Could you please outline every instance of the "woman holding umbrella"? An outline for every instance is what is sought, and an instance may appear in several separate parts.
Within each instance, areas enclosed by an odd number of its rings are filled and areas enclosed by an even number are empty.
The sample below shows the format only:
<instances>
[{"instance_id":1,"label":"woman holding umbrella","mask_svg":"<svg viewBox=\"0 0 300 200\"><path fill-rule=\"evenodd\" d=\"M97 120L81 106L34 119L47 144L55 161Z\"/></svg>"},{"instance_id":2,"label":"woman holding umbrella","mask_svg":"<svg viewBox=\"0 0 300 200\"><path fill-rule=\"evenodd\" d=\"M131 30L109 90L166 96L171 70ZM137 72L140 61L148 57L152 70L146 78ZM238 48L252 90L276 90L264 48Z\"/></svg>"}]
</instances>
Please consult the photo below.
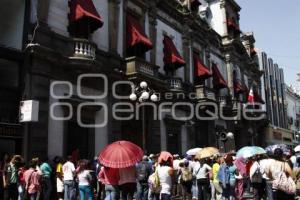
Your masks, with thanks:
<instances>
[{"instance_id":1,"label":"woman holding umbrella","mask_svg":"<svg viewBox=\"0 0 300 200\"><path fill-rule=\"evenodd\" d=\"M199 161L199 162L194 165L193 170L193 174L196 178L197 180L198 194L198 199L204 200L208 200L211 199L210 196L211 193L209 189L210 183L209 175L212 169L207 163L207 159L219 153L218 149L217 149L213 147L208 147L201 149L196 155L195 159Z\"/></svg>"},{"instance_id":2,"label":"woman holding umbrella","mask_svg":"<svg viewBox=\"0 0 300 200\"><path fill-rule=\"evenodd\" d=\"M112 200L118 200L119 198L119 189L118 185L120 177L119 176L119 169L107 167L103 166L105 167L102 167L98 176L102 184L105 185L105 199Z\"/></svg>"},{"instance_id":3,"label":"woman holding umbrella","mask_svg":"<svg viewBox=\"0 0 300 200\"><path fill-rule=\"evenodd\" d=\"M105 147L103 151L100 153L99 158L100 163L104 166L101 170L99 174L99 178L101 182L105 185L106 198L110 200L119 200L119 187L118 187L120 180L120 169L122 170L121 175L122 176L121 183L122 185L125 184L129 182L124 181L126 178L126 172L130 171L132 175L134 172L133 166L141 160L143 156L143 152L140 147L130 142L126 141L117 141ZM130 180L134 178L130 177ZM131 183L133 181L128 181ZM129 184L132 186L134 184ZM129 191L129 187L127 191Z\"/></svg>"}]
</instances>

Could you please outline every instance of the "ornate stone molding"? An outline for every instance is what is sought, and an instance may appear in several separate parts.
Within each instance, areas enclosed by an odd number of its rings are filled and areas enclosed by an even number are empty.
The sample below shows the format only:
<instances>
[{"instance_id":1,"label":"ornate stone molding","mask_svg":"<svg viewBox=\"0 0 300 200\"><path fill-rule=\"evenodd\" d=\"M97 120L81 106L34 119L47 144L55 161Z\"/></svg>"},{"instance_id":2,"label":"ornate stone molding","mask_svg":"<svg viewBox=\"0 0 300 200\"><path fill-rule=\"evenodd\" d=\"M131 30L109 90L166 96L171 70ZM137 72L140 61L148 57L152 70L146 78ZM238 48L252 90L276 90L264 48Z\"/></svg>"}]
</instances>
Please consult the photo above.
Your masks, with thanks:
<instances>
[{"instance_id":1,"label":"ornate stone molding","mask_svg":"<svg viewBox=\"0 0 300 200\"><path fill-rule=\"evenodd\" d=\"M224 0L220 0L220 7L221 9L226 7L226 1Z\"/></svg>"}]
</instances>

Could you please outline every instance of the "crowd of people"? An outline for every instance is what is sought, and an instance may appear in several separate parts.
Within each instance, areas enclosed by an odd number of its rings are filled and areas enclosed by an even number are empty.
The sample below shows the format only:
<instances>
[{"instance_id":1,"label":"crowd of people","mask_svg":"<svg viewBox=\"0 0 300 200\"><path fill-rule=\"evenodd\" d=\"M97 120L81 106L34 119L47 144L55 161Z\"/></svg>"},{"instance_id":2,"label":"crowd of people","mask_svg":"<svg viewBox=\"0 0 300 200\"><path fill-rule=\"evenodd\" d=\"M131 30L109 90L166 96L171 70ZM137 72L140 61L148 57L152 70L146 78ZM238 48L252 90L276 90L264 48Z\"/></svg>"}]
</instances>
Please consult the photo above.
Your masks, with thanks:
<instances>
[{"instance_id":1,"label":"crowd of people","mask_svg":"<svg viewBox=\"0 0 300 200\"><path fill-rule=\"evenodd\" d=\"M5 154L0 162L1 172L1 182L0 199L8 200L25 199L35 200L39 199L48 200L82 200L86 199L91 200L117 200L121 199L126 200L166 200L175 199L190 200L194 199L203 200L235 200L250 199L259 200L263 199L274 200L283 200L296 199L300 188L300 159L292 152L287 156L279 147L271 154L256 155L250 158L236 157L234 153L218 154L200 160L190 155L182 156L174 155L162 160L158 159L159 155L146 155L134 166L119 169L102 166L96 157L91 160L75 160L71 155L64 159L56 156L51 162L45 159L34 158L26 165L23 158L19 155L12 156ZM293 191L290 179L295 185L297 192Z\"/></svg>"}]
</instances>

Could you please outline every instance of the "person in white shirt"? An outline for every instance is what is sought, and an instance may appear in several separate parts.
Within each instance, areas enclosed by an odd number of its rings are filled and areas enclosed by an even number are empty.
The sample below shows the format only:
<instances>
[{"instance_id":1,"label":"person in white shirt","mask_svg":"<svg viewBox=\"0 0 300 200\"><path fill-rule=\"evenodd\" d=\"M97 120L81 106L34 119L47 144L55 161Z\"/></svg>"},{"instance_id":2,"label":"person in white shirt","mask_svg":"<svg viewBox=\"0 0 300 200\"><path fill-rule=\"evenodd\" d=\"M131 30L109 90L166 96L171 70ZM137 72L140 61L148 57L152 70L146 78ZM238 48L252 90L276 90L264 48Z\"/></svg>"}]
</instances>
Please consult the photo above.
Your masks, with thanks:
<instances>
[{"instance_id":1,"label":"person in white shirt","mask_svg":"<svg viewBox=\"0 0 300 200\"><path fill-rule=\"evenodd\" d=\"M198 193L198 199L204 200L208 200L210 199L210 195L209 186L210 185L209 174L212 169L209 165L205 163L205 159L203 159L198 162L194 164L193 169L193 174L196 178L197 179Z\"/></svg>"},{"instance_id":2,"label":"person in white shirt","mask_svg":"<svg viewBox=\"0 0 300 200\"><path fill-rule=\"evenodd\" d=\"M64 184L64 200L75 200L76 198L76 190L74 177L75 175L75 167L73 163L71 162L72 158L71 156L68 156L67 161L62 167Z\"/></svg>"},{"instance_id":3,"label":"person in white shirt","mask_svg":"<svg viewBox=\"0 0 300 200\"><path fill-rule=\"evenodd\" d=\"M80 161L79 166L77 173L79 189L80 194L80 198L81 200L85 200L85 196L89 197L88 198L88 200L92 200L93 198L91 183L92 181L92 177L90 173L90 170L87 169L87 162L85 161Z\"/></svg>"},{"instance_id":4,"label":"person in white shirt","mask_svg":"<svg viewBox=\"0 0 300 200\"><path fill-rule=\"evenodd\" d=\"M169 164L169 162L162 162L164 163L160 163L157 170L158 170L158 176L160 181L161 187L160 199L163 200L170 200L171 198L172 182L173 170Z\"/></svg>"}]
</instances>

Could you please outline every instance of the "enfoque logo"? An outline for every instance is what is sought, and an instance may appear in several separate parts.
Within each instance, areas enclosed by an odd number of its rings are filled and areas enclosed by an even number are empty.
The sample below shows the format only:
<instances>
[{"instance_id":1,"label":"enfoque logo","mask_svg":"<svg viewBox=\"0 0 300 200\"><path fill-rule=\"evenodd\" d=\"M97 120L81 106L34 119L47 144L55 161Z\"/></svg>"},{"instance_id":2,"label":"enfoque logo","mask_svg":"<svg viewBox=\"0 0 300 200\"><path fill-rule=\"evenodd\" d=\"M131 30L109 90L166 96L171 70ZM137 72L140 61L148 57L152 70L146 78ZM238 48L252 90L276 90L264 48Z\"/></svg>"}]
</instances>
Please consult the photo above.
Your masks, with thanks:
<instances>
[{"instance_id":1,"label":"enfoque logo","mask_svg":"<svg viewBox=\"0 0 300 200\"><path fill-rule=\"evenodd\" d=\"M157 94L160 98L165 100L162 102L128 102L129 98L129 95L121 95L117 93L119 87L126 87L131 88L131 92L134 92L134 83L130 81L116 81L111 85L112 97L116 102L109 106L108 105L107 100L109 89L107 76L103 74L83 74L77 77L77 84L75 85L67 81L53 81L50 86L50 96L57 101L50 104L50 117L54 120L66 121L75 117L79 126L87 128L99 128L107 126L109 116L116 120L124 121L129 120L140 120L142 110L145 106L149 111L150 107L152 115L147 115L147 117L152 117L153 120L162 120L165 114L171 115L174 120L185 121L197 119L198 120L214 120L218 119L238 121L243 118L250 121L260 120L264 118L265 116L260 103L243 104L237 104L236 107L237 113L233 116L226 116L225 111L226 104L220 104L216 102L202 102L194 103L181 101L179 102L173 102L172 99L175 95L184 99L195 100L197 95L194 93L187 94L183 93L178 93L176 94L169 92ZM95 80L95 78L103 83L101 94L84 94L83 89L84 88L83 81L88 81L88 79ZM98 107L97 117L100 119L99 123L95 118L95 123L85 123L83 119L84 109L89 107ZM75 95L85 101L75 106L69 101L61 101L70 99ZM67 115L63 116L62 112L57 112L57 109L62 109L66 110ZM62 94L58 94L59 88L64 88L64 92ZM204 107L210 107L210 109L201 109ZM184 109L185 112L179 111Z\"/></svg>"}]
</instances>

